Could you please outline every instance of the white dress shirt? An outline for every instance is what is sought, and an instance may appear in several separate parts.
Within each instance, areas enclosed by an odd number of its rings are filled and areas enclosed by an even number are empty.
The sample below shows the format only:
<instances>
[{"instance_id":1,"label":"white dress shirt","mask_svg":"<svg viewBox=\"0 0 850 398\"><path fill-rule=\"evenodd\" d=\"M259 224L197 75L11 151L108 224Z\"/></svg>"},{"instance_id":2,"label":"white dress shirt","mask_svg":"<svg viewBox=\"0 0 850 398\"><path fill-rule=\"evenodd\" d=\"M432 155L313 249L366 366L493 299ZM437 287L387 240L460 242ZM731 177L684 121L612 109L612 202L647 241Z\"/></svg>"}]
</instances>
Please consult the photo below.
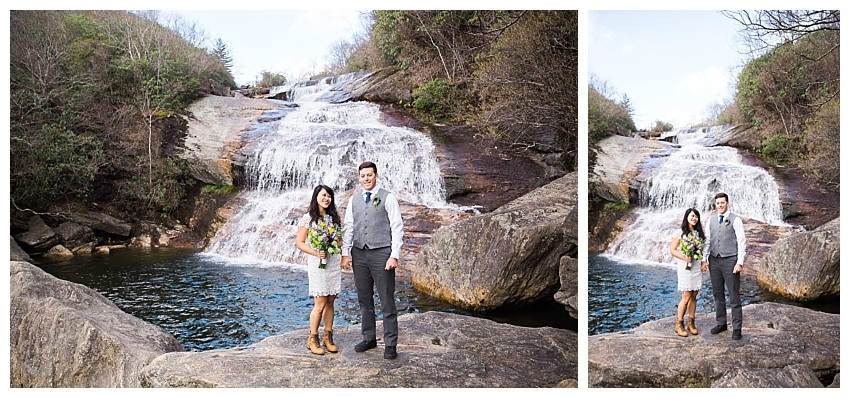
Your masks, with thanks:
<instances>
[{"instance_id":1,"label":"white dress shirt","mask_svg":"<svg viewBox=\"0 0 850 398\"><path fill-rule=\"evenodd\" d=\"M388 215L391 231L391 253L390 257L400 259L400 252L403 242L403 222L399 205L395 193L389 192L382 202ZM350 256L351 247L353 247L354 221L352 202L356 196L361 200L365 200L366 191L361 188L355 194L350 197L344 218L344 222L345 232L343 237L342 256ZM370 191L373 198L378 193L379 188L377 185Z\"/></svg>"}]
</instances>

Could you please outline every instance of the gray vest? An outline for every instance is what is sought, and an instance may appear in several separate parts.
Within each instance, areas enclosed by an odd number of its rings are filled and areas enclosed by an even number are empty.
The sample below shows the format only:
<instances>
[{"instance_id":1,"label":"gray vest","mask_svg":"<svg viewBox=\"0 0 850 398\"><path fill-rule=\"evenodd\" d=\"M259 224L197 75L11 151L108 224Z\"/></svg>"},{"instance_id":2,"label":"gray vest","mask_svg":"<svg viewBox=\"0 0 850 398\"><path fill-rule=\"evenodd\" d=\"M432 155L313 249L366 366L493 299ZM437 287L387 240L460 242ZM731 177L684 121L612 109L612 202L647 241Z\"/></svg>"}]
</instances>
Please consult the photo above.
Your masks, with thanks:
<instances>
[{"instance_id":1,"label":"gray vest","mask_svg":"<svg viewBox=\"0 0 850 398\"><path fill-rule=\"evenodd\" d=\"M729 212L725 218L722 226L719 222L719 215L713 215L710 220L710 251L709 255L713 257L717 256L724 257L736 256L738 252L738 246L736 234L733 225L736 217L733 213Z\"/></svg>"},{"instance_id":2,"label":"gray vest","mask_svg":"<svg viewBox=\"0 0 850 398\"><path fill-rule=\"evenodd\" d=\"M390 192L380 188L377 192L373 192L372 197L369 203L364 202L363 190L359 190L352 199L352 208L354 220L353 246L362 249L368 248L374 249L392 246L392 236L389 217L385 207L385 201L387 196Z\"/></svg>"}]
</instances>

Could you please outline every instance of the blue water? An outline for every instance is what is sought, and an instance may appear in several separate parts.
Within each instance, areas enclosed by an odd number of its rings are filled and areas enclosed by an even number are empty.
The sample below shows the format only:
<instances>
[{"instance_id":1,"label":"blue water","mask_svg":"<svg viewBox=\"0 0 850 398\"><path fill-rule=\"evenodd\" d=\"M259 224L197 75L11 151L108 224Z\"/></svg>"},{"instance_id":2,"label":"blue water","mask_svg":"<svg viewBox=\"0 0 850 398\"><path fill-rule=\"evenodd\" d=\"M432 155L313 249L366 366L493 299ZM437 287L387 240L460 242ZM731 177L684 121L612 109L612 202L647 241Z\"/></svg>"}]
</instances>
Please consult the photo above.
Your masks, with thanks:
<instances>
[{"instance_id":1,"label":"blue water","mask_svg":"<svg viewBox=\"0 0 850 398\"><path fill-rule=\"evenodd\" d=\"M677 290L676 270L671 267L659 265L633 264L612 260L605 257L593 255L589 257L588 280L588 335L629 330L647 322L676 315L677 306L682 294ZM743 305L763 302L767 301L802 306L824 312L839 313L838 301L807 303L794 302L766 291L759 286L753 277L743 277L741 283L741 292ZM714 313L714 303L711 291L711 284L707 272L703 278L703 287L698 294L697 303L697 313Z\"/></svg>"},{"instance_id":2,"label":"blue water","mask_svg":"<svg viewBox=\"0 0 850 398\"><path fill-rule=\"evenodd\" d=\"M233 264L190 250L162 249L116 249L109 256L79 255L70 260L38 263L39 267L58 278L88 286L108 298L125 312L163 328L176 337L186 350L199 351L250 345L270 336L307 328L313 303L307 292L307 273L302 267L289 265L258 266ZM472 313L460 310L444 302L418 292L397 277L396 304L399 314L438 310L488 318L496 321L527 326L550 326L575 330L577 322L569 317L563 307L551 303L513 312L489 313ZM352 274L342 273L342 290L335 302L335 326L359 325L360 317ZM376 311L380 320L379 300L376 295Z\"/></svg>"}]
</instances>

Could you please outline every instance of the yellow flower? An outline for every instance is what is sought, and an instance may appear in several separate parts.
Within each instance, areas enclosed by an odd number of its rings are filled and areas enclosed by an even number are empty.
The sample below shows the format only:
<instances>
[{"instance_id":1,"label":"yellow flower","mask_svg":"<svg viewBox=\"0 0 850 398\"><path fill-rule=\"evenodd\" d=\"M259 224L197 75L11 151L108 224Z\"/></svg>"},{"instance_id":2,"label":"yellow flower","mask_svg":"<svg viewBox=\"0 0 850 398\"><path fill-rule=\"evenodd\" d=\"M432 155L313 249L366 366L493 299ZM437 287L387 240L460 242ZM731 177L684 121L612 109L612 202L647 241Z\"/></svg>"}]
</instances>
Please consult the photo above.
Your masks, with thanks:
<instances>
[{"instance_id":1,"label":"yellow flower","mask_svg":"<svg viewBox=\"0 0 850 398\"><path fill-rule=\"evenodd\" d=\"M334 228L332 227L329 228L329 233L333 234L334 232Z\"/></svg>"}]
</instances>

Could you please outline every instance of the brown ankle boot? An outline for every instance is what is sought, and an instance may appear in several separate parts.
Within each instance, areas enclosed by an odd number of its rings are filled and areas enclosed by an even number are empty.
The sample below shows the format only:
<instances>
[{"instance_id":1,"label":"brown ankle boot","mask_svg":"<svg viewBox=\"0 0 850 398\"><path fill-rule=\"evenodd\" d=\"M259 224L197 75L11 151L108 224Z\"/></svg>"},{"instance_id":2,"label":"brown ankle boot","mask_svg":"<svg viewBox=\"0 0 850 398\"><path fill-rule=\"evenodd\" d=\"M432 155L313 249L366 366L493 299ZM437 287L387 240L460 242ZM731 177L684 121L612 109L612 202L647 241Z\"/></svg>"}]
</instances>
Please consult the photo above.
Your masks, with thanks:
<instances>
[{"instance_id":1,"label":"brown ankle boot","mask_svg":"<svg viewBox=\"0 0 850 398\"><path fill-rule=\"evenodd\" d=\"M699 333L698 329L695 326L694 319L692 318L688 320L687 328L690 334L694 335L698 335Z\"/></svg>"},{"instance_id":2,"label":"brown ankle boot","mask_svg":"<svg viewBox=\"0 0 850 398\"><path fill-rule=\"evenodd\" d=\"M681 321L677 321L675 329L677 334L682 337L687 337L688 333L685 329L685 327L684 322L680 320Z\"/></svg>"},{"instance_id":3,"label":"brown ankle boot","mask_svg":"<svg viewBox=\"0 0 850 398\"><path fill-rule=\"evenodd\" d=\"M325 355L325 350L321 347L318 336L318 333L311 333L308 339L308 350L314 354L321 355Z\"/></svg>"},{"instance_id":4,"label":"brown ankle boot","mask_svg":"<svg viewBox=\"0 0 850 398\"><path fill-rule=\"evenodd\" d=\"M334 343L333 336L333 331L331 330L326 330L323 334L323 342L328 352L335 353L339 352L338 351L337 347Z\"/></svg>"}]
</instances>

